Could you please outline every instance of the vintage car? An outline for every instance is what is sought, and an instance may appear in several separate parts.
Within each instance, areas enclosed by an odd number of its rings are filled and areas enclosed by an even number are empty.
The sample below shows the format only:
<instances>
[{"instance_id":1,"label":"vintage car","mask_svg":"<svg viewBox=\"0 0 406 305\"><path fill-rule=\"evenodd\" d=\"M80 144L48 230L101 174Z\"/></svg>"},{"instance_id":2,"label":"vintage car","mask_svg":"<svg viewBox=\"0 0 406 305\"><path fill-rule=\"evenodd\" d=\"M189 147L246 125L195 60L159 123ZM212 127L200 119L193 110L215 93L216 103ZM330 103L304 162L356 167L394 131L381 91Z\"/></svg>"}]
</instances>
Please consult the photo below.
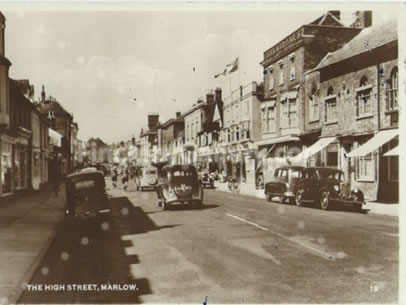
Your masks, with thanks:
<instances>
[{"instance_id":1,"label":"vintage car","mask_svg":"<svg viewBox=\"0 0 406 305\"><path fill-rule=\"evenodd\" d=\"M158 170L157 168L152 166L147 166L149 167L144 167L137 171L136 182L136 189L139 190L143 191L145 189L153 189L157 186L158 180Z\"/></svg>"},{"instance_id":2,"label":"vintage car","mask_svg":"<svg viewBox=\"0 0 406 305\"><path fill-rule=\"evenodd\" d=\"M75 173L67 176L65 180L66 192L66 196L65 215L68 219L96 217L110 212L109 200L105 188L105 182L103 173L100 171L91 170L93 171L87 171Z\"/></svg>"},{"instance_id":3,"label":"vintage car","mask_svg":"<svg viewBox=\"0 0 406 305\"><path fill-rule=\"evenodd\" d=\"M212 175L208 173L204 173L200 174L200 182L203 187L207 187L214 188L214 179L213 175Z\"/></svg>"},{"instance_id":4,"label":"vintage car","mask_svg":"<svg viewBox=\"0 0 406 305\"><path fill-rule=\"evenodd\" d=\"M283 202L287 200L291 203L295 203L295 197L298 184L301 180L302 174L304 167L300 166L286 166L275 169L274 175L270 181L265 184L264 191L266 197L268 201L271 201L273 197L279 197L280 201Z\"/></svg>"},{"instance_id":5,"label":"vintage car","mask_svg":"<svg viewBox=\"0 0 406 305\"><path fill-rule=\"evenodd\" d=\"M336 204L341 204L350 205L355 209L359 211L362 210L362 205L365 204L363 192L356 188L351 189L350 184L345 180L343 171L324 167L308 167L303 170L301 181L296 190L296 206L302 206L308 202L312 202L319 203L321 209L326 210L330 209Z\"/></svg>"},{"instance_id":6,"label":"vintage car","mask_svg":"<svg viewBox=\"0 0 406 305\"><path fill-rule=\"evenodd\" d=\"M167 166L163 167L160 173L160 181L157 190L158 200L158 204L164 208L162 209L167 209L169 205L176 203L180 203L184 204L187 203L193 205L197 208L202 206L203 196L203 188L199 181L198 174L195 167L192 165L184 165L176 164L178 165Z\"/></svg>"}]
</instances>

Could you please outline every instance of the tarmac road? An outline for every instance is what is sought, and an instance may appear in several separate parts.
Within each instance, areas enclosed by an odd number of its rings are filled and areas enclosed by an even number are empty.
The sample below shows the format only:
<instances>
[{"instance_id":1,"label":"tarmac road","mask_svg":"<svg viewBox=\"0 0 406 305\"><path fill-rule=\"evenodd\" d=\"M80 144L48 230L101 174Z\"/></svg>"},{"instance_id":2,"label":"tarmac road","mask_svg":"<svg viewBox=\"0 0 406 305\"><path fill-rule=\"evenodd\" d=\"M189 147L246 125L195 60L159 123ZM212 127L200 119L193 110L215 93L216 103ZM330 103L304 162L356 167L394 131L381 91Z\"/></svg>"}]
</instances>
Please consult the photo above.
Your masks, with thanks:
<instances>
[{"instance_id":1,"label":"tarmac road","mask_svg":"<svg viewBox=\"0 0 406 305\"><path fill-rule=\"evenodd\" d=\"M39 267L30 284L61 284L66 286L64 291L25 291L19 303L180 303L202 303L207 296L207 303L390 303L398 301L398 218L387 216L357 213L346 211L324 211L313 208L303 208L212 190L205 190L204 206L200 211L186 206L175 206L167 212L158 207L155 192L136 192L130 187L128 192L118 189L110 189L112 212L111 219L81 224L70 234L66 235L67 227L62 228ZM106 283L121 285L135 284L138 290L118 291L119 285L112 291L66 291L68 284L97 284L99 288Z\"/></svg>"}]
</instances>

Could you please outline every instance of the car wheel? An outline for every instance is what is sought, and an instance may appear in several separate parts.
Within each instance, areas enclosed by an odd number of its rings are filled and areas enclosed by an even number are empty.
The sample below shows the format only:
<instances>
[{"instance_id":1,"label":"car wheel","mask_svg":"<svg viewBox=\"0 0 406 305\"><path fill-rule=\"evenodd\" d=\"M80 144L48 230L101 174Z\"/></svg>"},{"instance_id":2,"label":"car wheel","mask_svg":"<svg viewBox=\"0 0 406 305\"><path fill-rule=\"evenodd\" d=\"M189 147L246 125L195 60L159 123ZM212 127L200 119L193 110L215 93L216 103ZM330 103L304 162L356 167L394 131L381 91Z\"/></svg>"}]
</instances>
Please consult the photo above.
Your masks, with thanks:
<instances>
[{"instance_id":1,"label":"car wheel","mask_svg":"<svg viewBox=\"0 0 406 305\"><path fill-rule=\"evenodd\" d=\"M320 205L321 209L325 210L329 210L331 207L330 197L328 192L327 191L323 191L320 197Z\"/></svg>"},{"instance_id":2,"label":"car wheel","mask_svg":"<svg viewBox=\"0 0 406 305\"><path fill-rule=\"evenodd\" d=\"M354 205L353 203L353 210L356 212L362 212L362 204L359 204L355 203Z\"/></svg>"},{"instance_id":3,"label":"car wheel","mask_svg":"<svg viewBox=\"0 0 406 305\"><path fill-rule=\"evenodd\" d=\"M271 202L273 197L272 194L268 193L266 193L265 196L266 196L266 200L269 202Z\"/></svg>"},{"instance_id":4,"label":"car wheel","mask_svg":"<svg viewBox=\"0 0 406 305\"><path fill-rule=\"evenodd\" d=\"M297 206L304 206L303 197L304 193L304 189L301 188L297 190L296 195L295 202Z\"/></svg>"}]
</instances>

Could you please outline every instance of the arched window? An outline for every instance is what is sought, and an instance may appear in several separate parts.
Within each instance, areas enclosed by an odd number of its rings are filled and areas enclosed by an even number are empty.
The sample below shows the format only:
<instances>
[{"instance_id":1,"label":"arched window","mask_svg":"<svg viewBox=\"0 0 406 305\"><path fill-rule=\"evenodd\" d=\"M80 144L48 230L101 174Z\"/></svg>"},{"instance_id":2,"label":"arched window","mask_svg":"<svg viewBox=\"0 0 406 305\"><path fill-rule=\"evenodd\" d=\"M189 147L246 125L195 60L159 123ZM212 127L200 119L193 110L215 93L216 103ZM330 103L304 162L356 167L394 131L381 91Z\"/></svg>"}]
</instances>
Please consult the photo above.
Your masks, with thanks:
<instances>
[{"instance_id":1,"label":"arched window","mask_svg":"<svg viewBox=\"0 0 406 305\"><path fill-rule=\"evenodd\" d=\"M387 109L390 110L394 110L398 109L398 68L394 67L391 72L388 86L387 91Z\"/></svg>"},{"instance_id":2,"label":"arched window","mask_svg":"<svg viewBox=\"0 0 406 305\"><path fill-rule=\"evenodd\" d=\"M356 116L359 117L363 117L372 115L371 95L372 87L373 86L369 85L368 80L366 76L363 76L360 80L358 89L356 89L357 94L356 99Z\"/></svg>"}]
</instances>

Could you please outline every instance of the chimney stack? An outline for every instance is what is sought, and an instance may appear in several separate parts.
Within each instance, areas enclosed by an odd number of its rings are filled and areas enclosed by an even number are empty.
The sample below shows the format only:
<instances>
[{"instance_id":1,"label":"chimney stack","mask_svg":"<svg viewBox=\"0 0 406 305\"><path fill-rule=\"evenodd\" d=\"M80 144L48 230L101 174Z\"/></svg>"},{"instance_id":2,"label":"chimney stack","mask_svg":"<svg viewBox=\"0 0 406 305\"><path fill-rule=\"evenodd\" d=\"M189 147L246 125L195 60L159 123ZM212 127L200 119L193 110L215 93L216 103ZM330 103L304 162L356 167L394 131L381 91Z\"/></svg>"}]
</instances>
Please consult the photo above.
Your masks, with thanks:
<instances>
[{"instance_id":1,"label":"chimney stack","mask_svg":"<svg viewBox=\"0 0 406 305\"><path fill-rule=\"evenodd\" d=\"M42 85L41 99L41 103L44 104L45 104L45 100L46 96L45 92L44 85Z\"/></svg>"},{"instance_id":2,"label":"chimney stack","mask_svg":"<svg viewBox=\"0 0 406 305\"><path fill-rule=\"evenodd\" d=\"M338 10L332 10L327 12L329 12L329 13L339 20L340 20L341 12Z\"/></svg>"},{"instance_id":3,"label":"chimney stack","mask_svg":"<svg viewBox=\"0 0 406 305\"><path fill-rule=\"evenodd\" d=\"M366 28L372 26L372 11L357 11L353 14L354 16L354 23L350 25L350 27L355 28Z\"/></svg>"},{"instance_id":4,"label":"chimney stack","mask_svg":"<svg viewBox=\"0 0 406 305\"><path fill-rule=\"evenodd\" d=\"M213 104L214 102L214 94L212 93L207 93L206 98L206 104L209 105Z\"/></svg>"},{"instance_id":5,"label":"chimney stack","mask_svg":"<svg viewBox=\"0 0 406 305\"><path fill-rule=\"evenodd\" d=\"M222 89L220 88L216 88L215 93L215 99L216 103L220 102L222 99Z\"/></svg>"},{"instance_id":6,"label":"chimney stack","mask_svg":"<svg viewBox=\"0 0 406 305\"><path fill-rule=\"evenodd\" d=\"M181 112L176 112L176 118L179 118L181 114Z\"/></svg>"},{"instance_id":7,"label":"chimney stack","mask_svg":"<svg viewBox=\"0 0 406 305\"><path fill-rule=\"evenodd\" d=\"M159 114L155 113L151 113L149 114L148 115L148 126L149 130L150 130L158 126L159 120Z\"/></svg>"}]
</instances>

